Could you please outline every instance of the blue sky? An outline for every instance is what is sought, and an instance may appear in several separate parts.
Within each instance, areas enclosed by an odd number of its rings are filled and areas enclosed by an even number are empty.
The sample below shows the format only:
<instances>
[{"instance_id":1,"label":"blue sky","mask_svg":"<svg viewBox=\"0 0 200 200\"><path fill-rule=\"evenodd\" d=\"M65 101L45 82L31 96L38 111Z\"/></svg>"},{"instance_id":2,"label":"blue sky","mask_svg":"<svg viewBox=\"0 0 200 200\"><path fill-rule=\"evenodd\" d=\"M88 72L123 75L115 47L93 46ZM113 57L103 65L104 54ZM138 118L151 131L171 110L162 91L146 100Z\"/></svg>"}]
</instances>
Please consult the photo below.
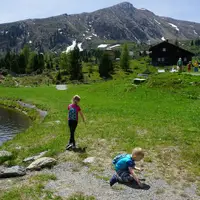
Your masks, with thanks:
<instances>
[{"instance_id":1,"label":"blue sky","mask_svg":"<svg viewBox=\"0 0 200 200\"><path fill-rule=\"evenodd\" d=\"M14 21L21 20L29 18L40 18L52 16L66 13L69 14L94 11L95 10L113 5L124 1L126 0L1 0L0 24L2 23ZM184 20L200 22L200 0L129 0L129 2L133 4L136 8L145 8L150 10L154 12L155 14L163 16L172 17L178 19L184 19Z\"/></svg>"}]
</instances>

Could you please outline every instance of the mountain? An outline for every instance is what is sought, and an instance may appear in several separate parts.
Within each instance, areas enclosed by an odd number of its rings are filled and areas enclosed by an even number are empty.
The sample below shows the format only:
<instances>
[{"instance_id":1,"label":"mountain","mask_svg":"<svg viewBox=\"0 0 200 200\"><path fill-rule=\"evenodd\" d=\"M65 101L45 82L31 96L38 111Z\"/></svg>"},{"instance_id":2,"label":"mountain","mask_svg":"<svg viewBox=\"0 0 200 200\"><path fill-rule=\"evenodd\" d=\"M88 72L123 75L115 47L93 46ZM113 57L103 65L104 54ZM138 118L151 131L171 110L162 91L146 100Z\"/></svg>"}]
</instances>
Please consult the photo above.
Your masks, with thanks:
<instances>
[{"instance_id":1,"label":"mountain","mask_svg":"<svg viewBox=\"0 0 200 200\"><path fill-rule=\"evenodd\" d=\"M94 41L115 40L119 41L122 40L126 40L138 42L147 42L150 40L151 43L158 41L164 40L165 38L182 40L195 39L200 37L200 23L190 22L178 20L166 17L161 17L146 9L138 9L128 2L124 2L111 7L99 10L94 12L70 15L64 14L59 16L42 19L32 19L4 24L0 24L0 51L4 51L10 48L18 51L28 42L32 47L41 51L46 50L63 50L75 40L77 40L81 46L81 43L89 44Z\"/></svg>"}]
</instances>

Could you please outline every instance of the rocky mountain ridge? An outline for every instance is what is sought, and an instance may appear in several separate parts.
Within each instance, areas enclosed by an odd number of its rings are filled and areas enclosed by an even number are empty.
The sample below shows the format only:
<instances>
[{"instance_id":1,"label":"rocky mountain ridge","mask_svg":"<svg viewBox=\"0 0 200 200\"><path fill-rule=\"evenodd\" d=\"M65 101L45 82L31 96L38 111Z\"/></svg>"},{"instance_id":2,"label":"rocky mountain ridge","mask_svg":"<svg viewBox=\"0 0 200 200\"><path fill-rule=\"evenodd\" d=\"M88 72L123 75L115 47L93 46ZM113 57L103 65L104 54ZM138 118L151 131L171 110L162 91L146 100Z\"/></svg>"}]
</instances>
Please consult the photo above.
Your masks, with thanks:
<instances>
[{"instance_id":1,"label":"rocky mountain ridge","mask_svg":"<svg viewBox=\"0 0 200 200\"><path fill-rule=\"evenodd\" d=\"M66 47L72 44L72 41L77 40L80 45L89 44L95 41L101 42L107 40L113 40L120 41L125 40L137 42L144 42L153 44L155 42L161 41L167 38L171 39L186 40L196 39L200 37L200 23L190 22L178 20L166 17L161 17L146 9L136 9L131 3L125 2L110 7L98 10L94 12L70 15L65 14L58 16L41 19L31 19L10 23L0 24L0 52L6 51L8 49L12 49L18 51L27 43L35 49L40 51L53 50L53 51L66 49Z\"/></svg>"}]
</instances>

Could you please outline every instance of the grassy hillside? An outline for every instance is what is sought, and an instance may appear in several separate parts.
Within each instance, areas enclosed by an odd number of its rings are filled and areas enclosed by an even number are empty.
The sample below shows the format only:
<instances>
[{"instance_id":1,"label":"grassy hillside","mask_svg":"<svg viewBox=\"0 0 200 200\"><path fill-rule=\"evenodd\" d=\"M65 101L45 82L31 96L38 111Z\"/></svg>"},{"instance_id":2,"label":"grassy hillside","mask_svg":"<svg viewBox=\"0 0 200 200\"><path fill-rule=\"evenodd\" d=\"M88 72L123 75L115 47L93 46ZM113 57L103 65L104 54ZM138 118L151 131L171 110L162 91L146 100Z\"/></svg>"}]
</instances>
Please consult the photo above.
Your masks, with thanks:
<instances>
[{"instance_id":1,"label":"grassy hillside","mask_svg":"<svg viewBox=\"0 0 200 200\"><path fill-rule=\"evenodd\" d=\"M18 98L37 105L48 110L49 114L44 123L40 124L34 124L24 133L17 135L14 140L6 143L1 149L7 149L15 152L16 158L13 162L20 162L23 158L48 149L50 155L56 155L61 152L63 152L68 139L67 124L67 106L71 98L75 94L79 94L82 98L81 106L87 118L87 125L80 123L76 136L77 136L79 145L88 147L88 154L92 153L93 145L100 139L105 139L108 143L110 151L105 153L111 158L116 152L124 150L129 151L135 146L142 146L147 152L151 149L159 151L160 148L171 146L179 147L182 164L190 168L193 164L192 170L199 174L200 139L199 134L200 127L199 120L199 99L200 91L198 87L200 78L187 75L175 75L169 74L165 75L155 75L149 80L147 85L137 87L132 85L132 77L127 75L124 79L86 85L69 85L69 90L65 91L58 91L53 87L23 88L6 88L0 87L0 97L13 98ZM51 125L46 122L52 122L60 119L61 125ZM24 150L16 152L15 147L22 146ZM194 85L189 83L193 81Z\"/></svg>"}]
</instances>

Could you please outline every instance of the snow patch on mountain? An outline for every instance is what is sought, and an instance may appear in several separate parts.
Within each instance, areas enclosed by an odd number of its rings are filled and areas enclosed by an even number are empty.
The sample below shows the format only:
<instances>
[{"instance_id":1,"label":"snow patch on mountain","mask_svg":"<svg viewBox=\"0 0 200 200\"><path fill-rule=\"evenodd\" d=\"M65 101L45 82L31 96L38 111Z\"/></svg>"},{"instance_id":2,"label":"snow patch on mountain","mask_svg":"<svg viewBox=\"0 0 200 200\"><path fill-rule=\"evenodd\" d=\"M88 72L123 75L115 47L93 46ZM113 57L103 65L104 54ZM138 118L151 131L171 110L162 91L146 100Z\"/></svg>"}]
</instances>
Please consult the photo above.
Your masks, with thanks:
<instances>
[{"instance_id":1,"label":"snow patch on mountain","mask_svg":"<svg viewBox=\"0 0 200 200\"><path fill-rule=\"evenodd\" d=\"M82 43L78 43L78 45L75 39L72 43L72 45L68 46L66 50L65 52L64 50L64 53L68 53L72 51L73 51L76 46L77 45L80 51L83 51L82 47Z\"/></svg>"},{"instance_id":2,"label":"snow patch on mountain","mask_svg":"<svg viewBox=\"0 0 200 200\"><path fill-rule=\"evenodd\" d=\"M88 40L92 40L92 36L89 36L85 39Z\"/></svg>"},{"instance_id":3,"label":"snow patch on mountain","mask_svg":"<svg viewBox=\"0 0 200 200\"><path fill-rule=\"evenodd\" d=\"M80 51L83 51L82 44L83 43L78 43L78 45L77 45Z\"/></svg>"},{"instance_id":4,"label":"snow patch on mountain","mask_svg":"<svg viewBox=\"0 0 200 200\"><path fill-rule=\"evenodd\" d=\"M117 44L109 47L108 46L108 50L112 50L114 48L122 46L119 44Z\"/></svg>"},{"instance_id":5,"label":"snow patch on mountain","mask_svg":"<svg viewBox=\"0 0 200 200\"><path fill-rule=\"evenodd\" d=\"M171 23L167 23L170 25L178 31L180 31L180 29L175 25Z\"/></svg>"},{"instance_id":6,"label":"snow patch on mountain","mask_svg":"<svg viewBox=\"0 0 200 200\"><path fill-rule=\"evenodd\" d=\"M162 37L161 39L162 41L166 41L165 37Z\"/></svg>"},{"instance_id":7,"label":"snow patch on mountain","mask_svg":"<svg viewBox=\"0 0 200 200\"><path fill-rule=\"evenodd\" d=\"M198 34L195 29L194 31L193 29L194 33L194 34L198 35Z\"/></svg>"},{"instance_id":8,"label":"snow patch on mountain","mask_svg":"<svg viewBox=\"0 0 200 200\"><path fill-rule=\"evenodd\" d=\"M105 48L109 45L107 44L100 44L100 46L99 44L97 48Z\"/></svg>"},{"instance_id":9,"label":"snow patch on mountain","mask_svg":"<svg viewBox=\"0 0 200 200\"><path fill-rule=\"evenodd\" d=\"M158 22L155 18L154 20L155 22L160 25L162 23Z\"/></svg>"}]
</instances>

